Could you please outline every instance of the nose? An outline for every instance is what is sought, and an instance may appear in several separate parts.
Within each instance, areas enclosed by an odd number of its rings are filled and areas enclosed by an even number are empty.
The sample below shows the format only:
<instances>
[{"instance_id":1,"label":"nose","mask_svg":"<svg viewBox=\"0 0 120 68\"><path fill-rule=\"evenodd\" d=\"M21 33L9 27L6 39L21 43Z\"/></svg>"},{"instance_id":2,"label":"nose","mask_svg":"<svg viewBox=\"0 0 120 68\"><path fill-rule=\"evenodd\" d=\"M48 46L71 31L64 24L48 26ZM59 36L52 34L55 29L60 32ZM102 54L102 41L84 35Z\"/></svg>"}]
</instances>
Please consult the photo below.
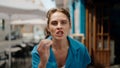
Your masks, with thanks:
<instances>
[{"instance_id":1,"label":"nose","mask_svg":"<svg viewBox=\"0 0 120 68\"><path fill-rule=\"evenodd\" d=\"M58 23L57 28L58 30L62 29L62 27L61 23Z\"/></svg>"}]
</instances>

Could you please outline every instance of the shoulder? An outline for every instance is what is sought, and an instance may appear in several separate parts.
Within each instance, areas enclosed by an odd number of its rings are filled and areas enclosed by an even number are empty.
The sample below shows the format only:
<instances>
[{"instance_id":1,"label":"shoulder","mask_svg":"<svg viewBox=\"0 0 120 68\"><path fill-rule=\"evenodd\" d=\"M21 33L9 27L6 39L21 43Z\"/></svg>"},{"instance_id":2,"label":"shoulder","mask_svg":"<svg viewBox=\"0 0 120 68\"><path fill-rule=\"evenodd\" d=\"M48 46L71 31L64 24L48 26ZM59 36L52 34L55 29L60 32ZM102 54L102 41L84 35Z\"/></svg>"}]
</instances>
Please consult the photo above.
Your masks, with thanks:
<instances>
[{"instance_id":1,"label":"shoulder","mask_svg":"<svg viewBox=\"0 0 120 68\"><path fill-rule=\"evenodd\" d=\"M38 46L36 45L33 49L31 53L32 55L32 61L36 63L37 62L39 61L37 60L41 60L40 59L37 49Z\"/></svg>"},{"instance_id":2,"label":"shoulder","mask_svg":"<svg viewBox=\"0 0 120 68\"><path fill-rule=\"evenodd\" d=\"M74 39L70 37L68 37L69 43L70 43L70 47L73 53L76 54L84 56L84 55L87 51L87 50L86 46L79 41Z\"/></svg>"},{"instance_id":3,"label":"shoulder","mask_svg":"<svg viewBox=\"0 0 120 68\"><path fill-rule=\"evenodd\" d=\"M40 61L40 59L39 55L37 51L37 46L39 45L36 45L33 49L31 53L32 55L32 68L38 68L38 65Z\"/></svg>"},{"instance_id":4,"label":"shoulder","mask_svg":"<svg viewBox=\"0 0 120 68\"><path fill-rule=\"evenodd\" d=\"M81 48L85 48L85 45L79 41L75 39L73 40L75 44Z\"/></svg>"},{"instance_id":5,"label":"shoulder","mask_svg":"<svg viewBox=\"0 0 120 68\"><path fill-rule=\"evenodd\" d=\"M85 45L79 41L78 40L74 40L75 44L74 46L77 47L77 51L84 54L85 53L87 49Z\"/></svg>"},{"instance_id":6,"label":"shoulder","mask_svg":"<svg viewBox=\"0 0 120 68\"><path fill-rule=\"evenodd\" d=\"M69 42L71 47L75 49L76 51L76 49L79 50L77 49L84 50L86 48L84 44L77 40L70 37L68 37Z\"/></svg>"},{"instance_id":7,"label":"shoulder","mask_svg":"<svg viewBox=\"0 0 120 68\"><path fill-rule=\"evenodd\" d=\"M38 45L34 46L34 47L31 53L33 55L34 54L38 54L37 47L39 46Z\"/></svg>"}]
</instances>

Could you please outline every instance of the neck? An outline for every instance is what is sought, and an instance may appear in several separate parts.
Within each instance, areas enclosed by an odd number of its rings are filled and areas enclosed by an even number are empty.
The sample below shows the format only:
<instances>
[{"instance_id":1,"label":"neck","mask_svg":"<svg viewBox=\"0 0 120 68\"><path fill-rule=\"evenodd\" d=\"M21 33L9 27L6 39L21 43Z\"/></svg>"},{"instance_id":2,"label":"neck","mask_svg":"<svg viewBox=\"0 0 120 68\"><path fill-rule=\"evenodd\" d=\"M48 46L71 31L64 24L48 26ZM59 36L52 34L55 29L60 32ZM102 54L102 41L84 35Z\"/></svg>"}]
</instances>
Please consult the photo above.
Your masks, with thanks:
<instances>
[{"instance_id":1,"label":"neck","mask_svg":"<svg viewBox=\"0 0 120 68\"><path fill-rule=\"evenodd\" d=\"M53 38L53 46L52 44L53 49L57 50L60 49L68 48L69 46L69 44L67 38L63 40L54 40Z\"/></svg>"}]
</instances>

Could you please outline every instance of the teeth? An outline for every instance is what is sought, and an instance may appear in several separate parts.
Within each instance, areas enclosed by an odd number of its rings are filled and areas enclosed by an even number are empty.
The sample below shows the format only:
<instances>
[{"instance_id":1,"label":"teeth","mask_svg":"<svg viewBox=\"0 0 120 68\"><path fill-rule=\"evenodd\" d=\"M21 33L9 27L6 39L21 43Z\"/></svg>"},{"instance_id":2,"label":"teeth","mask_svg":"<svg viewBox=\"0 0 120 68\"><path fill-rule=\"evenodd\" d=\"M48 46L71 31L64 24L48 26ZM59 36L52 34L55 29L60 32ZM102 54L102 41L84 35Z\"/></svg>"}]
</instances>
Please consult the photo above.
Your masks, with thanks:
<instances>
[{"instance_id":1,"label":"teeth","mask_svg":"<svg viewBox=\"0 0 120 68\"><path fill-rule=\"evenodd\" d=\"M63 33L61 32L60 32L61 34Z\"/></svg>"},{"instance_id":2,"label":"teeth","mask_svg":"<svg viewBox=\"0 0 120 68\"><path fill-rule=\"evenodd\" d=\"M58 34L62 34L62 32L58 32Z\"/></svg>"},{"instance_id":3,"label":"teeth","mask_svg":"<svg viewBox=\"0 0 120 68\"><path fill-rule=\"evenodd\" d=\"M59 34L63 34L63 32L59 31L61 32L56 33Z\"/></svg>"}]
</instances>

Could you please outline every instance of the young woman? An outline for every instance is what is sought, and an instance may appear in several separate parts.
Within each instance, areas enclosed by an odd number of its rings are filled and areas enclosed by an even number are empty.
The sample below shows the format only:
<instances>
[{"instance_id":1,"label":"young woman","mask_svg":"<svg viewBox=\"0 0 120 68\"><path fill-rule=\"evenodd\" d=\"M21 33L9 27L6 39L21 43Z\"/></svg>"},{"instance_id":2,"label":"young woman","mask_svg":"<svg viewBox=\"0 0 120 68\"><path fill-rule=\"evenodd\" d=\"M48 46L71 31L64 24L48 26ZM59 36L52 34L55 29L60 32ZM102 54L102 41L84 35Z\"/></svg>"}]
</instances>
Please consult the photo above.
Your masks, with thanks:
<instances>
[{"instance_id":1,"label":"young woman","mask_svg":"<svg viewBox=\"0 0 120 68\"><path fill-rule=\"evenodd\" d=\"M46 39L40 41L39 45L35 46L32 52L32 68L86 68L87 66L91 61L90 57L86 48L84 45L68 36L69 32L71 28L70 15L68 11L62 8L55 8L57 9L52 9L48 11L47 16L48 19L47 24L47 32L45 33L48 33L49 37Z\"/></svg>"}]
</instances>

